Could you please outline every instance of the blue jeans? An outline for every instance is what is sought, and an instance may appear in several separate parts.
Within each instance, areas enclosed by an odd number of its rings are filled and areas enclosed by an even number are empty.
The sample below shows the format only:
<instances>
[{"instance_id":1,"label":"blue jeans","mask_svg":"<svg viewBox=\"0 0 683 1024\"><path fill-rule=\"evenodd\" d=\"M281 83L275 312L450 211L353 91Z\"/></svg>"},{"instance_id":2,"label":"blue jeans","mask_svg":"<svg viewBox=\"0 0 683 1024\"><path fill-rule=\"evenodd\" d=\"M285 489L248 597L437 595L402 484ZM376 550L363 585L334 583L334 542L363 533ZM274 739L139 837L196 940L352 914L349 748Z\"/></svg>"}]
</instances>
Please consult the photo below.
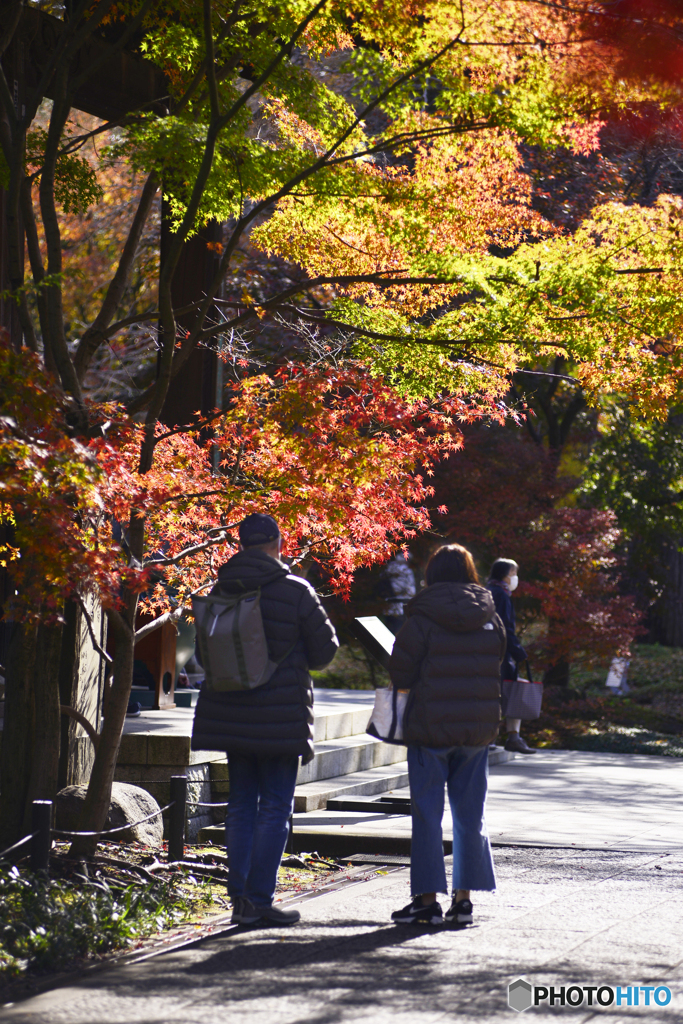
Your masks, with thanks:
<instances>
[{"instance_id":1,"label":"blue jeans","mask_svg":"<svg viewBox=\"0 0 683 1024\"><path fill-rule=\"evenodd\" d=\"M256 907L269 907L273 901L279 865L287 842L299 761L298 755L284 755L269 757L228 753L230 790L226 821L226 851L228 859L228 894L231 898L247 896Z\"/></svg>"},{"instance_id":2,"label":"blue jeans","mask_svg":"<svg viewBox=\"0 0 683 1024\"><path fill-rule=\"evenodd\" d=\"M411 891L413 896L434 892L448 892L443 851L442 822L444 807L444 787L447 786L453 822L453 890L494 890L496 886L492 856L484 818L488 770L488 747L431 748L408 746L408 763L412 810Z\"/></svg>"}]
</instances>

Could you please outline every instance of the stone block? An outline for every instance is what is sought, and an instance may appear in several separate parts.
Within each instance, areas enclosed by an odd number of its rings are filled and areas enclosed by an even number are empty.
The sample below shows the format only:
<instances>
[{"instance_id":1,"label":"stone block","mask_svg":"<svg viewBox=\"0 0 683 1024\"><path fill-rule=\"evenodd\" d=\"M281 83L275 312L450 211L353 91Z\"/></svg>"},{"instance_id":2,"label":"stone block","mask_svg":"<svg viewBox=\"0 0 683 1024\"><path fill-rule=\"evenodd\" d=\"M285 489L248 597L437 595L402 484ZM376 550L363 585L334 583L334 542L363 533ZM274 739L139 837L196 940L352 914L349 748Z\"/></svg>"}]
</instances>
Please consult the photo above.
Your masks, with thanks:
<instances>
[{"instance_id":1,"label":"stone block","mask_svg":"<svg viewBox=\"0 0 683 1024\"><path fill-rule=\"evenodd\" d=\"M117 760L118 765L126 764L141 765L147 764L147 749L148 733L137 732L139 733L125 733L122 737Z\"/></svg>"},{"instance_id":2,"label":"stone block","mask_svg":"<svg viewBox=\"0 0 683 1024\"><path fill-rule=\"evenodd\" d=\"M186 765L167 766L151 766L144 764L124 765L118 764L115 771L115 778L119 781L145 785L147 782L168 784L171 775L186 775L187 769Z\"/></svg>"},{"instance_id":3,"label":"stone block","mask_svg":"<svg viewBox=\"0 0 683 1024\"><path fill-rule=\"evenodd\" d=\"M149 734L146 764L152 765L167 765L190 764L190 735L172 735L160 733Z\"/></svg>"},{"instance_id":4,"label":"stone block","mask_svg":"<svg viewBox=\"0 0 683 1024\"><path fill-rule=\"evenodd\" d=\"M225 761L226 757L225 751L191 751L189 763L193 765L198 764L211 763Z\"/></svg>"},{"instance_id":5,"label":"stone block","mask_svg":"<svg viewBox=\"0 0 683 1024\"><path fill-rule=\"evenodd\" d=\"M316 753L313 761L300 769L297 781L299 785L397 763L405 759L405 747L382 743L364 734L342 738L337 741L328 741L316 745Z\"/></svg>"},{"instance_id":6,"label":"stone block","mask_svg":"<svg viewBox=\"0 0 683 1024\"><path fill-rule=\"evenodd\" d=\"M354 709L353 716L352 729L351 734L365 733L368 724L372 713L372 707Z\"/></svg>"},{"instance_id":7,"label":"stone block","mask_svg":"<svg viewBox=\"0 0 683 1024\"><path fill-rule=\"evenodd\" d=\"M229 779L229 770L227 761L227 757L222 761L214 761L210 763L210 777L213 785L221 782L227 782Z\"/></svg>"}]
</instances>

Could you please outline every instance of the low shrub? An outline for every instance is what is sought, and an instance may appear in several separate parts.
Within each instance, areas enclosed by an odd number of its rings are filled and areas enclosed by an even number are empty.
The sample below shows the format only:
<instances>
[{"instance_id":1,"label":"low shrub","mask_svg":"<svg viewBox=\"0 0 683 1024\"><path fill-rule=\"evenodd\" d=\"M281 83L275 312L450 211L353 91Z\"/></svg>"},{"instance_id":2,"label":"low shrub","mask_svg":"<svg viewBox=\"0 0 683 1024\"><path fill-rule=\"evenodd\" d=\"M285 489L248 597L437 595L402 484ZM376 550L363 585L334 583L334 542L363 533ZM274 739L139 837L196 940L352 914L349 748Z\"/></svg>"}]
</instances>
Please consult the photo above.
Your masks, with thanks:
<instances>
[{"instance_id":1,"label":"low shrub","mask_svg":"<svg viewBox=\"0 0 683 1024\"><path fill-rule=\"evenodd\" d=\"M143 937L186 920L198 902L179 892L176 881L159 880L147 883L124 884L101 878L90 880L83 877L75 881L52 880L44 875L21 871L16 867L0 867L0 981L5 981L29 971L56 970L75 958L132 945Z\"/></svg>"}]
</instances>

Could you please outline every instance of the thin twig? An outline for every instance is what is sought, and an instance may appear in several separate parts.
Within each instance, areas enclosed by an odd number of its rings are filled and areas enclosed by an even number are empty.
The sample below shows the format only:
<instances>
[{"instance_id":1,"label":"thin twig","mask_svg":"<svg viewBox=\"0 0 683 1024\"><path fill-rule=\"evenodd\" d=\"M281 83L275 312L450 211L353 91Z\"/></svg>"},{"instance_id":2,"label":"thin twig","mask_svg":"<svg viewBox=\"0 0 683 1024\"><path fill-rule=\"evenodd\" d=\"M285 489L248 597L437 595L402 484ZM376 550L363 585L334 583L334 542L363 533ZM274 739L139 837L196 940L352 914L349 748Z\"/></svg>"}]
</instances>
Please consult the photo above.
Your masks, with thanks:
<instances>
[{"instance_id":1,"label":"thin twig","mask_svg":"<svg viewBox=\"0 0 683 1024\"><path fill-rule=\"evenodd\" d=\"M111 864L120 868L126 869L132 873L137 873L152 882L158 881L153 874L148 870L142 866L133 864L129 862L101 855L98 854L90 859L96 863Z\"/></svg>"}]
</instances>

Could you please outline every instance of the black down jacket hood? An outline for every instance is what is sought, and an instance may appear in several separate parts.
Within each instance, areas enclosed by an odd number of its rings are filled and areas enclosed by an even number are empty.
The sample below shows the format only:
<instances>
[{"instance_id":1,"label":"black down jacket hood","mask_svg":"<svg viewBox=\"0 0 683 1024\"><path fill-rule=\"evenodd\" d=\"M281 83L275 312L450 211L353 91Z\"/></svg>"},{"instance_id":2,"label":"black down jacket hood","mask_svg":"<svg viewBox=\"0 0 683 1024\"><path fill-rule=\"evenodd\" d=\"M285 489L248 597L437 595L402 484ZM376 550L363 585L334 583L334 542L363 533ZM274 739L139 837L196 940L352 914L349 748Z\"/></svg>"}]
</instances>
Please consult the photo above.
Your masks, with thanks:
<instances>
[{"instance_id":1,"label":"black down jacket hood","mask_svg":"<svg viewBox=\"0 0 683 1024\"><path fill-rule=\"evenodd\" d=\"M407 619L397 635L390 661L390 674L393 687L411 690L404 723L404 734L406 743L430 747L483 746L495 740L500 720L500 665L505 652L506 638L504 627L496 614L492 596L487 589L476 584L437 583L423 589L406 607Z\"/></svg>"},{"instance_id":2,"label":"black down jacket hood","mask_svg":"<svg viewBox=\"0 0 683 1024\"><path fill-rule=\"evenodd\" d=\"M222 751L270 756L285 754L301 755L304 764L313 757L313 693L309 669L323 667L331 661L338 648L336 634L313 588L303 579L293 575L285 564L259 550L239 551L219 569L217 583L211 592L228 594L261 588L261 611L270 658L276 661L286 655L268 682L253 690L214 693L202 690L197 701L192 732L192 749Z\"/></svg>"}]
</instances>

